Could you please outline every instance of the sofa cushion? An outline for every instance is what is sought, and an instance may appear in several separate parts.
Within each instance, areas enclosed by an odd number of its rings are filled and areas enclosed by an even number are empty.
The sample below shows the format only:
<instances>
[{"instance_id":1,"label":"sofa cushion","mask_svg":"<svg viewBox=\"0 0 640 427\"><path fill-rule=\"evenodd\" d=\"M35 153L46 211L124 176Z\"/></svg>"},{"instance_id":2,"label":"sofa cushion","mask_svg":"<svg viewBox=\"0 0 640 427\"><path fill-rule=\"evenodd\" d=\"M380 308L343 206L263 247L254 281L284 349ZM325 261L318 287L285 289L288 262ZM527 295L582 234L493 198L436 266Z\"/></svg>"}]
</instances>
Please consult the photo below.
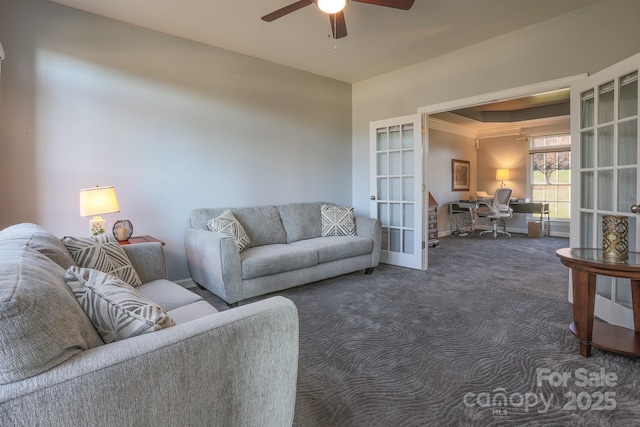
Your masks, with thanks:
<instances>
[{"instance_id":1,"label":"sofa cushion","mask_svg":"<svg viewBox=\"0 0 640 427\"><path fill-rule=\"evenodd\" d=\"M297 247L302 247L317 250L319 259L319 263L324 263L347 258L371 253L373 248L373 242L370 238L354 236L332 236L330 237L321 237L313 239L301 240L290 245Z\"/></svg>"},{"instance_id":2,"label":"sofa cushion","mask_svg":"<svg viewBox=\"0 0 640 427\"><path fill-rule=\"evenodd\" d=\"M10 226L0 231L0 240L5 241L12 241L16 244L15 248L20 249L25 245L41 253L66 270L70 266L75 265L74 261L65 247L57 237L43 229L41 226L31 223L22 223Z\"/></svg>"},{"instance_id":3,"label":"sofa cushion","mask_svg":"<svg viewBox=\"0 0 640 427\"><path fill-rule=\"evenodd\" d=\"M81 306L88 315L98 332L106 343L112 342L174 326L174 322L164 309L145 297L134 288L116 277L97 270L77 267L70 267L65 275L65 279Z\"/></svg>"},{"instance_id":4,"label":"sofa cushion","mask_svg":"<svg viewBox=\"0 0 640 427\"><path fill-rule=\"evenodd\" d=\"M142 284L126 253L113 236L105 234L88 237L77 237L67 236L62 239L62 241L77 265L84 268L95 269L114 276L133 286L138 286Z\"/></svg>"},{"instance_id":5,"label":"sofa cushion","mask_svg":"<svg viewBox=\"0 0 640 427\"><path fill-rule=\"evenodd\" d=\"M318 252L313 248L298 247L282 244L276 244L250 248L240 253L241 266L242 272L242 279L250 279L313 266L318 263Z\"/></svg>"},{"instance_id":6,"label":"sofa cushion","mask_svg":"<svg viewBox=\"0 0 640 427\"><path fill-rule=\"evenodd\" d=\"M248 247L260 246L264 245L286 243L287 237L278 210L276 206L269 205L254 207L197 209L191 212L191 226L194 228L207 230L206 224L209 220L218 216L228 209L242 225L251 242Z\"/></svg>"},{"instance_id":7,"label":"sofa cushion","mask_svg":"<svg viewBox=\"0 0 640 427\"><path fill-rule=\"evenodd\" d=\"M321 234L322 237L337 236L356 236L356 230L353 207L341 207L333 205L321 205L321 223L322 227Z\"/></svg>"},{"instance_id":8,"label":"sofa cushion","mask_svg":"<svg viewBox=\"0 0 640 427\"><path fill-rule=\"evenodd\" d=\"M84 312L77 302L64 280L65 270L46 256L26 246L16 249L14 243L0 240L0 344L0 385L24 379L41 373L59 364L80 352L104 344Z\"/></svg>"},{"instance_id":9,"label":"sofa cushion","mask_svg":"<svg viewBox=\"0 0 640 427\"><path fill-rule=\"evenodd\" d=\"M209 315L214 314L219 312L212 305L204 301L198 301L184 306L178 307L168 312L168 313L175 322L177 324L182 324Z\"/></svg>"},{"instance_id":10,"label":"sofa cushion","mask_svg":"<svg viewBox=\"0 0 640 427\"><path fill-rule=\"evenodd\" d=\"M167 311L186 305L203 300L202 297L178 284L164 279L158 279L144 284L136 288L141 294Z\"/></svg>"},{"instance_id":11,"label":"sofa cushion","mask_svg":"<svg viewBox=\"0 0 640 427\"><path fill-rule=\"evenodd\" d=\"M210 231L223 233L230 236L234 241L239 251L241 251L251 243L242 225L235 217L230 210L225 210L221 215L208 221L207 223L207 227Z\"/></svg>"},{"instance_id":12,"label":"sofa cushion","mask_svg":"<svg viewBox=\"0 0 640 427\"><path fill-rule=\"evenodd\" d=\"M310 203L297 203L282 205L278 207L287 236L287 243L294 242L300 240L320 237L322 229L321 218L321 205L332 205L331 203L319 202L312 202Z\"/></svg>"}]
</instances>

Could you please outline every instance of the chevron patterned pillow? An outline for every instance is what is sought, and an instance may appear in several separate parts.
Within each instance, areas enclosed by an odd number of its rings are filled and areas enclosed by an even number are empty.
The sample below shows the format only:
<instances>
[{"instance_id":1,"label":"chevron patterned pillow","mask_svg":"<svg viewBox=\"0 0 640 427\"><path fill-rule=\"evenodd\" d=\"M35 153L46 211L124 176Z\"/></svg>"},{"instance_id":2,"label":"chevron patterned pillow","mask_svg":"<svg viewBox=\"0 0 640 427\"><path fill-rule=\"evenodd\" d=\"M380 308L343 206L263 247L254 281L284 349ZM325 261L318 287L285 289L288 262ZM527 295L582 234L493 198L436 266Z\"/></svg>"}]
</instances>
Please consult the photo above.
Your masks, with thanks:
<instances>
[{"instance_id":1,"label":"chevron patterned pillow","mask_svg":"<svg viewBox=\"0 0 640 427\"><path fill-rule=\"evenodd\" d=\"M356 231L353 207L342 207L331 205L321 205L322 237L337 236L356 236Z\"/></svg>"},{"instance_id":2,"label":"chevron patterned pillow","mask_svg":"<svg viewBox=\"0 0 640 427\"><path fill-rule=\"evenodd\" d=\"M112 235L103 234L98 236L86 237L73 237L67 236L61 239L73 259L79 267L95 269L114 276L135 287L141 285L142 283L125 252Z\"/></svg>"},{"instance_id":3,"label":"chevron patterned pillow","mask_svg":"<svg viewBox=\"0 0 640 427\"><path fill-rule=\"evenodd\" d=\"M235 217L230 210L225 210L221 215L207 222L207 228L211 231L224 233L232 237L239 251L241 251L250 244L250 240L243 227L239 221Z\"/></svg>"},{"instance_id":4,"label":"chevron patterned pillow","mask_svg":"<svg viewBox=\"0 0 640 427\"><path fill-rule=\"evenodd\" d=\"M166 328L176 325L166 311L139 293L136 289L114 276L96 270L71 266L66 272L65 281L72 290L78 302L88 316L105 343L116 341Z\"/></svg>"}]
</instances>

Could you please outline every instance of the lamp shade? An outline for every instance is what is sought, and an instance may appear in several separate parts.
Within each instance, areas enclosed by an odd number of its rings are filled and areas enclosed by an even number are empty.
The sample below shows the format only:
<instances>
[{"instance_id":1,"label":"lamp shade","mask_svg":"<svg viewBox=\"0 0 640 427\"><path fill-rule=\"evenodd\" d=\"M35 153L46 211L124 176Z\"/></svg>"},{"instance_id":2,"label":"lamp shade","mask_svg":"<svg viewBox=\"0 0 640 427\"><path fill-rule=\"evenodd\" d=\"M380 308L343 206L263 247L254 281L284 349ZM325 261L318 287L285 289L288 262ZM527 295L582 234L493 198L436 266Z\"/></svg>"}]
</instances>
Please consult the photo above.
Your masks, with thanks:
<instances>
[{"instance_id":1,"label":"lamp shade","mask_svg":"<svg viewBox=\"0 0 640 427\"><path fill-rule=\"evenodd\" d=\"M509 169L497 169L496 174L496 180L501 181L509 180Z\"/></svg>"},{"instance_id":2,"label":"lamp shade","mask_svg":"<svg viewBox=\"0 0 640 427\"><path fill-rule=\"evenodd\" d=\"M317 0L317 5L319 9L326 13L330 14L334 14L339 12L343 10L346 5L346 0Z\"/></svg>"},{"instance_id":3,"label":"lamp shade","mask_svg":"<svg viewBox=\"0 0 640 427\"><path fill-rule=\"evenodd\" d=\"M104 214L118 212L120 211L119 204L116 195L115 190L112 186L102 187L94 187L96 188L80 189L80 216L84 217Z\"/></svg>"}]
</instances>

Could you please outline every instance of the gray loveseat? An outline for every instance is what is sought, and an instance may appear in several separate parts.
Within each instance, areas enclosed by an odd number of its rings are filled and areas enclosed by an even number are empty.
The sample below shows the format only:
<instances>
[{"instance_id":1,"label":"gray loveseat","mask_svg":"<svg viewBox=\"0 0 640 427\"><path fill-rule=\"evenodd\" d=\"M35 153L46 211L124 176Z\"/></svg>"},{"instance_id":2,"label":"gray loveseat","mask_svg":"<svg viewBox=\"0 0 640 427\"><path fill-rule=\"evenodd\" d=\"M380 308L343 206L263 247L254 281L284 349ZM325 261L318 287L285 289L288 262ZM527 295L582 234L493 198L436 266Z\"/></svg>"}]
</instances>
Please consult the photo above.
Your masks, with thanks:
<instances>
[{"instance_id":1,"label":"gray loveseat","mask_svg":"<svg viewBox=\"0 0 640 427\"><path fill-rule=\"evenodd\" d=\"M166 309L177 325L160 330L105 344L64 280L66 268L75 262L59 239L34 224L20 224L0 230L0 425L87 426L283 426L292 424L295 403L298 351L298 312L291 301L279 296L237 308L219 312L196 294L166 279L163 248L158 242L123 246L144 285L137 288L142 294Z\"/></svg>"},{"instance_id":2,"label":"gray loveseat","mask_svg":"<svg viewBox=\"0 0 640 427\"><path fill-rule=\"evenodd\" d=\"M370 273L378 265L381 245L381 224L379 220L366 217L355 217L356 235L322 237L321 205L325 202L314 202L237 208L198 208L191 212L189 225L185 235L185 244L188 264L193 280L230 304L252 297L360 270ZM231 237L223 233L208 231L207 222L227 210L231 211L243 227L251 242L249 246L240 252Z\"/></svg>"}]
</instances>

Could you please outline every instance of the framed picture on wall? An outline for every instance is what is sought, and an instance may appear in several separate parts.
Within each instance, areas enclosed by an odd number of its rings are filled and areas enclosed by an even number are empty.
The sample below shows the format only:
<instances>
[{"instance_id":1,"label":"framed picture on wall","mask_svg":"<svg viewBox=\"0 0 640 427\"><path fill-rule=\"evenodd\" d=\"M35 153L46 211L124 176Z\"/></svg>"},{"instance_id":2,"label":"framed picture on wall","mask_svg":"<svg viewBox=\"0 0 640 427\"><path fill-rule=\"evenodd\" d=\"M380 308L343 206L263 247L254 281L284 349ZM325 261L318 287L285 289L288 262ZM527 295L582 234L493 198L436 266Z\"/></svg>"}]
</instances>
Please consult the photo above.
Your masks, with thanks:
<instances>
[{"instance_id":1,"label":"framed picture on wall","mask_svg":"<svg viewBox=\"0 0 640 427\"><path fill-rule=\"evenodd\" d=\"M456 159L452 159L452 191L469 191L470 187L470 161L460 160Z\"/></svg>"}]
</instances>

